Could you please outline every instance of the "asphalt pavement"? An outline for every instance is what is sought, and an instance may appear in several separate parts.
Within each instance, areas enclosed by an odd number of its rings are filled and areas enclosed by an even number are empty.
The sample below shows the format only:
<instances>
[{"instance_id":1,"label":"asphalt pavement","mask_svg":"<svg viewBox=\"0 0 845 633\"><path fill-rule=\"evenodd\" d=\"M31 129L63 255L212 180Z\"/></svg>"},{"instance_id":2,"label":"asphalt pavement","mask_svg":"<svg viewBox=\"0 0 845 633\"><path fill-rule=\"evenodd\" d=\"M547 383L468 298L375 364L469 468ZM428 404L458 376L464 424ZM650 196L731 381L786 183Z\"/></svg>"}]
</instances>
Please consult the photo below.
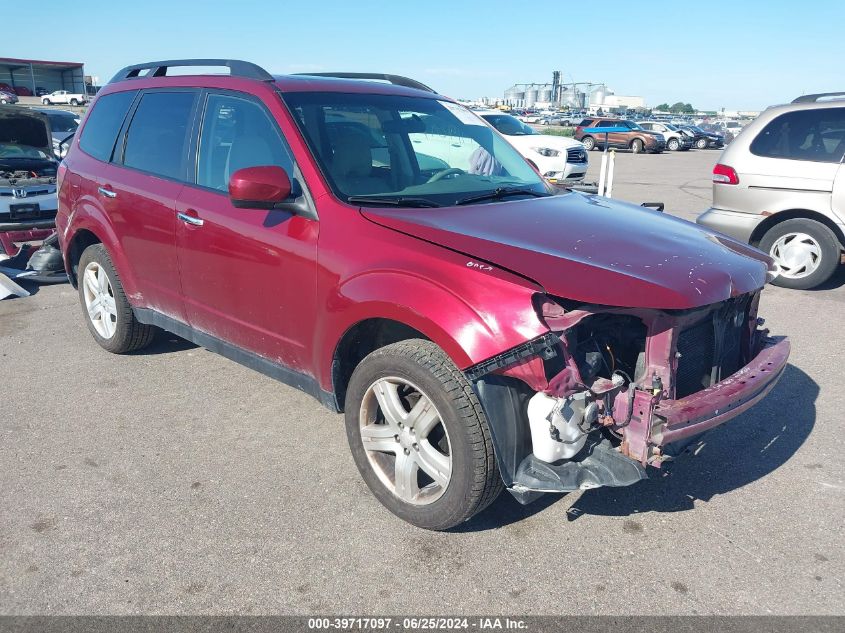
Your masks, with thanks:
<instances>
[{"instance_id":1,"label":"asphalt pavement","mask_svg":"<svg viewBox=\"0 0 845 633\"><path fill-rule=\"evenodd\" d=\"M845 498L843 424L845 380L841 363L845 269L825 288L802 292L768 287L760 309L773 333L792 337L792 359L781 382L762 404L709 434L701 451L675 464L670 476L619 489L602 489L545 498L523 508L505 492L492 507L455 531L435 534L407 525L383 509L361 481L347 447L342 419L306 395L177 338L163 334L150 349L128 356L109 355L95 344L84 325L76 292L66 285L40 287L31 298L0 301L0 613L7 614L596 614L843 614ZM710 203L710 170L719 152L695 151L684 154L644 155L618 154L615 196L635 202L664 201L668 211L690 220ZM597 174L599 152L592 152L590 174Z\"/></svg>"}]
</instances>

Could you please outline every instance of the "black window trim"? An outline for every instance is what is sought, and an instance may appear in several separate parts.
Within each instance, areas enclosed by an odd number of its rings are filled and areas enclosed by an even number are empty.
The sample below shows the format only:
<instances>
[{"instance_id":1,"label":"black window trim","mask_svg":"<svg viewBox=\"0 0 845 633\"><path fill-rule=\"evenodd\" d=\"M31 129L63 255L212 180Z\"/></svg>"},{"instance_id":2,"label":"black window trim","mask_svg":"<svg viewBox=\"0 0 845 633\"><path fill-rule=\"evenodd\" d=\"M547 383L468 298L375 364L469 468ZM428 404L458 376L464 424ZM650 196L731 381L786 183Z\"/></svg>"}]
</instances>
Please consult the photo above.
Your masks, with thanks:
<instances>
[{"instance_id":1,"label":"black window trim","mask_svg":"<svg viewBox=\"0 0 845 633\"><path fill-rule=\"evenodd\" d=\"M112 153L112 163L124 169L169 181L187 185L189 153L195 128L199 98L202 89L198 87L158 87L156 88L140 89L128 112L118 135L119 142ZM182 178L173 177L141 169L125 164L124 160L129 131L138 108L145 94L156 93L168 93L166 92L193 93L194 99L188 121L188 137L183 150L182 163L180 167Z\"/></svg>"}]
</instances>

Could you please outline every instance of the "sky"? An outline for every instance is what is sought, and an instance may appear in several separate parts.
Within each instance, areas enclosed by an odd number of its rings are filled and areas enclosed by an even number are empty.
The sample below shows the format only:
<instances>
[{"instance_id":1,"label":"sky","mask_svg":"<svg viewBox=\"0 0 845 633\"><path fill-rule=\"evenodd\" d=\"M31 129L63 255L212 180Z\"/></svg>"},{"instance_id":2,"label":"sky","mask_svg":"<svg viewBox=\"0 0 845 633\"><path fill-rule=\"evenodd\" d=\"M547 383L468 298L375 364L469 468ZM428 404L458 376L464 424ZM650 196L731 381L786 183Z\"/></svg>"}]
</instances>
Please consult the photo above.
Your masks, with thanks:
<instances>
[{"instance_id":1,"label":"sky","mask_svg":"<svg viewBox=\"0 0 845 633\"><path fill-rule=\"evenodd\" d=\"M87 74L97 76L103 84L122 66L146 61L194 57L234 58L253 61L275 74L323 71L388 72L412 77L453 98L499 97L513 83L550 82L552 71L560 70L564 81L604 83L618 95L642 95L649 106L682 101L700 109L759 110L805 93L845 90L845 0L746 0L699 2L551 0L536 2L456 0L295 0L74 0L41 0L34 5L14 0L0 0L4 25L0 56L84 62Z\"/></svg>"}]
</instances>

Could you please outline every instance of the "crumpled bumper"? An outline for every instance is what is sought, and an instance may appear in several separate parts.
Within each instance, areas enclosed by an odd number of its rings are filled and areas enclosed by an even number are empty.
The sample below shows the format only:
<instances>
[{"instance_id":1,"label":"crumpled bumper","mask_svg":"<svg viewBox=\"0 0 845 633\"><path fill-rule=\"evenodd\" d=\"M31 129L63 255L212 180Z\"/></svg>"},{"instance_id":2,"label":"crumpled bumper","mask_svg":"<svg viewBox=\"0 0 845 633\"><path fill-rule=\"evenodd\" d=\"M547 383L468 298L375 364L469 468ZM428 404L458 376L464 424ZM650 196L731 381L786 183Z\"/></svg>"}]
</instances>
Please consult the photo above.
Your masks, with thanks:
<instances>
[{"instance_id":1,"label":"crumpled bumper","mask_svg":"<svg viewBox=\"0 0 845 633\"><path fill-rule=\"evenodd\" d=\"M659 447L684 440L724 423L744 412L766 396L783 374L790 352L790 343L786 337L767 339L761 351L749 364L722 381L682 399L661 401L654 407L653 414L664 422L653 427L651 442Z\"/></svg>"}]
</instances>

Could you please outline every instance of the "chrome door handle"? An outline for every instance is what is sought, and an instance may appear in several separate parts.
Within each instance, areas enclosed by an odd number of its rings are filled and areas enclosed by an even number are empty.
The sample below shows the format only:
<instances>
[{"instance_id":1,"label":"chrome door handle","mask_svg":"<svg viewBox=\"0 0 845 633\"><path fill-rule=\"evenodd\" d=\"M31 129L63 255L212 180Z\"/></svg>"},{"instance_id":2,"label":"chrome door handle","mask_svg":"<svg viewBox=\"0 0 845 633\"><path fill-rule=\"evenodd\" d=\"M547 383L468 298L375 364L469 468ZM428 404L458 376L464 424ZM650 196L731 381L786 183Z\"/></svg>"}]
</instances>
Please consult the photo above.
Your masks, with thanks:
<instances>
[{"instance_id":1,"label":"chrome door handle","mask_svg":"<svg viewBox=\"0 0 845 633\"><path fill-rule=\"evenodd\" d=\"M107 189L103 187L98 187L98 193L108 198L112 199L117 197L117 193L116 192L109 189Z\"/></svg>"},{"instance_id":2,"label":"chrome door handle","mask_svg":"<svg viewBox=\"0 0 845 633\"><path fill-rule=\"evenodd\" d=\"M204 222L202 219L185 214L186 213L177 212L177 218L186 223L195 226L203 226Z\"/></svg>"}]
</instances>

